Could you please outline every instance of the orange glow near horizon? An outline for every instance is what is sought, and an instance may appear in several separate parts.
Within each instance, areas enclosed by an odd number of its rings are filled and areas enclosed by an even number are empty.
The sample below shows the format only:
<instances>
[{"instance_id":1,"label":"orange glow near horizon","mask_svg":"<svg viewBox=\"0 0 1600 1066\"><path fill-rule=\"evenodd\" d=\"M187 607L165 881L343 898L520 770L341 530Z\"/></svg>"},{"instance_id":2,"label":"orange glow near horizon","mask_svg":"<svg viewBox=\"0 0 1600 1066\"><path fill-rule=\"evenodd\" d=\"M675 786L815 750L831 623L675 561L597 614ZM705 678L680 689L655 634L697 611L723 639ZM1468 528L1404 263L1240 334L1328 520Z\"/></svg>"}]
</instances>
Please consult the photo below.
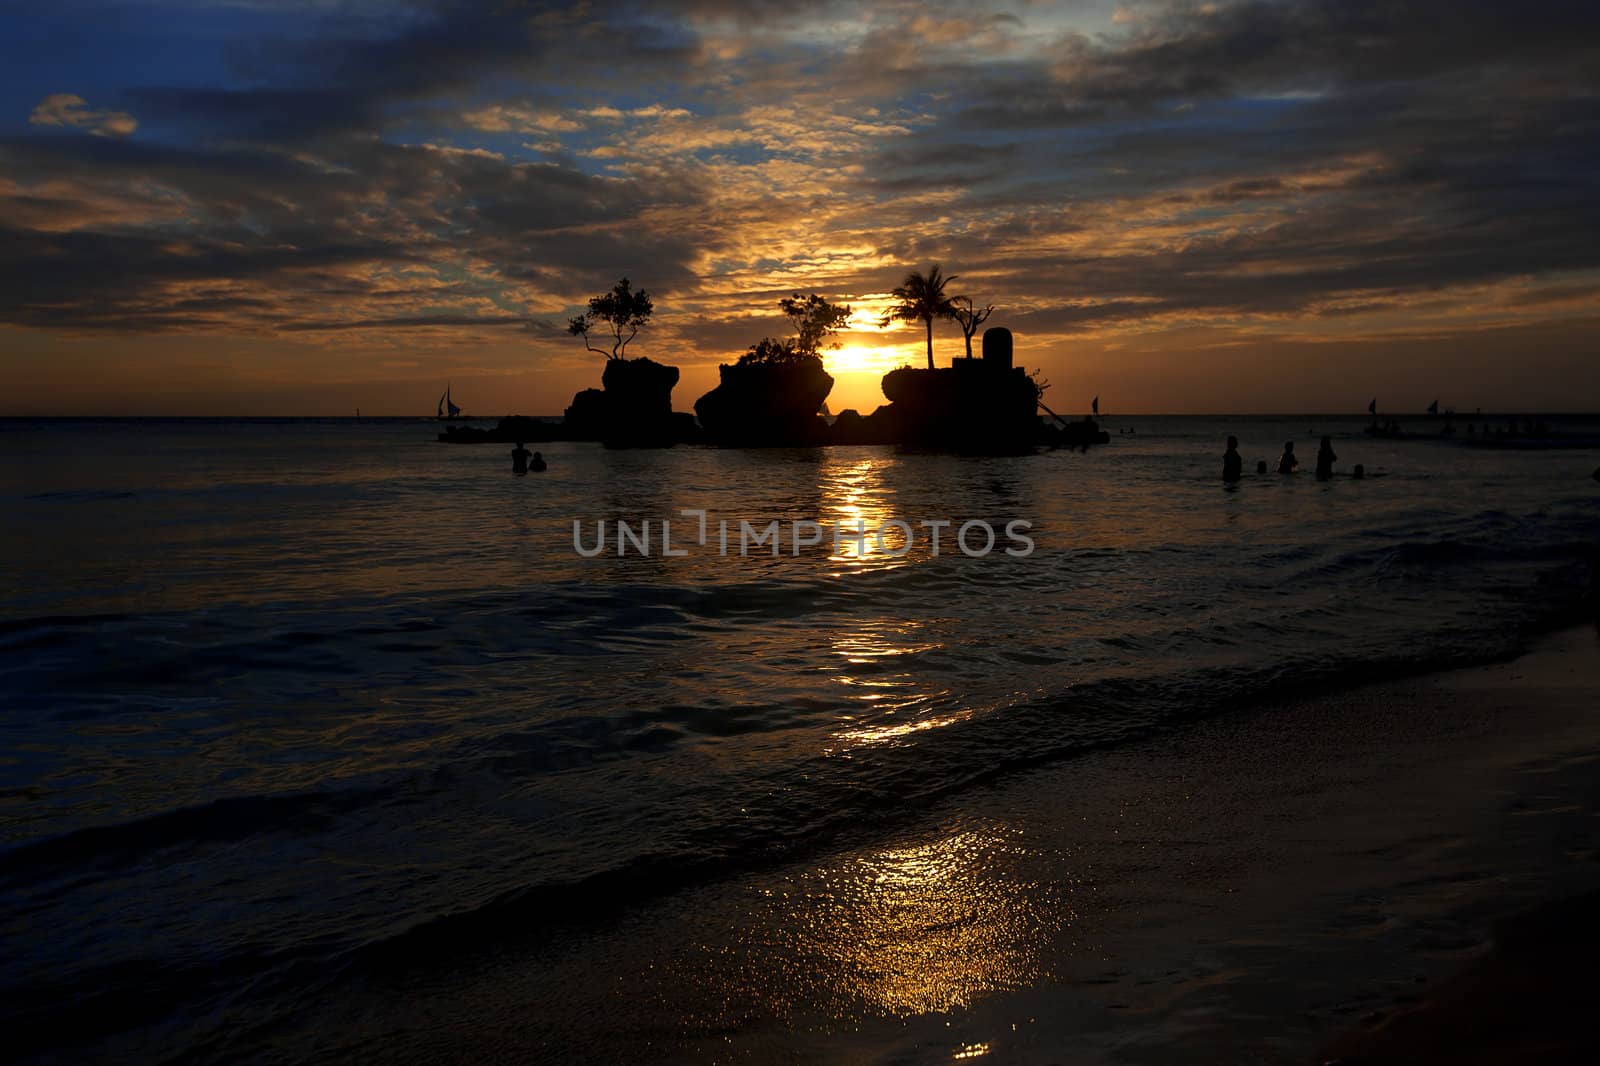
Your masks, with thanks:
<instances>
[{"instance_id":1,"label":"orange glow near horizon","mask_svg":"<svg viewBox=\"0 0 1600 1066\"><path fill-rule=\"evenodd\" d=\"M65 334L0 327L0 416L226 416L315 415L430 416L447 381L469 415L491 418L509 414L560 415L578 390L598 386L603 363L574 342L533 342L513 331L485 332L452 341L447 334L398 336L349 333L319 338L170 333L146 336ZM1319 339L1287 334L1249 333L1218 325L1070 337L1042 337L1015 328L1018 366L1041 369L1053 386L1045 400L1063 414L1084 411L1097 393L1107 411L1154 414L1313 412L1361 414L1373 393L1395 410L1421 412L1434 398L1461 411L1592 411L1600 394L1600 362L1592 357L1600 317L1460 332L1419 330ZM865 416L885 402L881 374L900 365L925 366L920 329L902 325L877 344L853 334L823 359L836 382L825 403L834 414L853 407ZM733 361L737 353L709 354L676 338L666 322L641 335L629 352L681 367L673 408L691 412L696 399L717 384L717 363ZM935 364L945 366L964 352L959 332L947 326L935 335ZM1528 369L1535 352L1541 369Z\"/></svg>"}]
</instances>

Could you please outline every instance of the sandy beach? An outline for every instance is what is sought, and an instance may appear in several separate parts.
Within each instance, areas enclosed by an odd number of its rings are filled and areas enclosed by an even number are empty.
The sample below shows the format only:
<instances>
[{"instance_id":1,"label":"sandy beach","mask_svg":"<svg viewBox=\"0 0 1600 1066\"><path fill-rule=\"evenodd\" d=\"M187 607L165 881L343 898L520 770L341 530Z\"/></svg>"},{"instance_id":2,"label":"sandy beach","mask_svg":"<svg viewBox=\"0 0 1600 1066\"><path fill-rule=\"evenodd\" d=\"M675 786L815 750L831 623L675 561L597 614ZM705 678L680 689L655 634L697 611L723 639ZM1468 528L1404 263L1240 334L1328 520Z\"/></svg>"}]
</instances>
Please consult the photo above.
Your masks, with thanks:
<instances>
[{"instance_id":1,"label":"sandy beach","mask_svg":"<svg viewBox=\"0 0 1600 1066\"><path fill-rule=\"evenodd\" d=\"M728 881L666 895L613 925L551 922L463 958L455 969L393 967L311 1008L278 1047L322 1046L327 1056L421 1061L812 1062L1311 1062L1329 1045L1371 1052L1373 1027L1428 1003L1455 973L1485 955L1496 921L1600 885L1597 838L1600 664L1591 627L1549 635L1516 661L1361 687L1316 698L1241 710L1125 747L1045 765L925 811L925 816L821 843L801 860Z\"/></svg>"}]
</instances>

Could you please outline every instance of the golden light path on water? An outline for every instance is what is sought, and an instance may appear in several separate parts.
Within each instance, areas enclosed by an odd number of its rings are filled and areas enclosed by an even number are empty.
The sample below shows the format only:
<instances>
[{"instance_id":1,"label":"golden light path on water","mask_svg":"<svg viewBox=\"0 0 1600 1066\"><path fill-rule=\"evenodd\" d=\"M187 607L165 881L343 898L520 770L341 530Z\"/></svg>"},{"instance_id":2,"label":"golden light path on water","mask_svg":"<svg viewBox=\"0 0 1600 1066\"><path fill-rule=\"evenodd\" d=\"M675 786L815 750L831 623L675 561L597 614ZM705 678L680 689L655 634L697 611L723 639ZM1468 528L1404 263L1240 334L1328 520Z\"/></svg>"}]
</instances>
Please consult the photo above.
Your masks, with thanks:
<instances>
[{"instance_id":1,"label":"golden light path on water","mask_svg":"<svg viewBox=\"0 0 1600 1066\"><path fill-rule=\"evenodd\" d=\"M845 714L834 737L843 747L826 749L827 754L847 753L850 747L880 744L970 718L974 712L969 707L942 713L926 713L953 695L946 689L929 690L926 677L914 668L919 657L942 647L940 641L928 639L921 621L875 619L829 633L829 642L843 665L832 680L845 687L849 700L864 705L862 714ZM885 570L914 565L923 555L907 545L904 530L890 529L881 539L874 533L892 521L912 521L894 511L895 490L885 480L886 459L876 456L831 462L820 480L826 501L821 520L840 523L849 530L866 530L866 537L837 537L829 562L853 564L835 575L838 579L864 569ZM883 721L904 713L905 720Z\"/></svg>"},{"instance_id":2,"label":"golden light path on water","mask_svg":"<svg viewBox=\"0 0 1600 1066\"><path fill-rule=\"evenodd\" d=\"M833 539L833 552L829 558L831 562L871 562L877 566L891 567L905 564L907 557L894 555L902 546L893 533L887 534L882 548L873 533L887 523L898 518L893 507L895 494L884 478L885 458L875 455L857 459L829 460L822 472L820 486L825 502L820 518L822 522L837 523L847 531L866 531L866 537L842 536Z\"/></svg>"},{"instance_id":3,"label":"golden light path on water","mask_svg":"<svg viewBox=\"0 0 1600 1066\"><path fill-rule=\"evenodd\" d=\"M847 753L853 748L889 742L916 732L938 728L971 717L972 709L918 716L914 713L951 697L947 689L930 690L909 665L921 654L938 648L940 644L915 640L916 626L910 623L892 627L859 630L829 636L834 653L844 661L841 670L832 680L845 687L849 699L864 705L860 714L842 714L840 727L832 736L842 746L825 750L826 754ZM906 719L884 721L906 713Z\"/></svg>"},{"instance_id":4,"label":"golden light path on water","mask_svg":"<svg viewBox=\"0 0 1600 1066\"><path fill-rule=\"evenodd\" d=\"M1029 986L1046 977L1040 950L1074 914L1058 902L1062 887L1020 873L1034 866L1020 830L995 820L947 828L935 835L852 853L755 883L760 902L744 943L735 946L756 997L780 1014L817 1014L832 1019L900 1017L965 1008L989 993ZM923 664L950 639L945 621L868 612L823 631L835 665L830 678L848 702L823 752L837 758L868 758L873 749L972 718L980 709L932 679ZM925 536L908 552L900 533L889 533L881 544L872 532L896 519L915 525L922 516L903 493L916 487L896 483L890 457L834 451L819 470L819 521L867 529L867 539L841 538L825 548L834 580L917 580L915 569L932 562ZM961 1059L988 1055L986 1043L968 1043L952 1050Z\"/></svg>"},{"instance_id":5,"label":"golden light path on water","mask_svg":"<svg viewBox=\"0 0 1600 1066\"><path fill-rule=\"evenodd\" d=\"M963 1009L989 993L1028 987L1049 977L1041 949L1077 917L1070 904L1060 900L1061 887L1018 872L1033 866L1021 829L989 820L922 840L851 854L759 887L764 912L752 928L770 930L774 941L751 946L769 1005L781 1012L818 1011L836 1019L909 1016ZM971 1058L983 1053L982 1044L960 1048Z\"/></svg>"}]
</instances>

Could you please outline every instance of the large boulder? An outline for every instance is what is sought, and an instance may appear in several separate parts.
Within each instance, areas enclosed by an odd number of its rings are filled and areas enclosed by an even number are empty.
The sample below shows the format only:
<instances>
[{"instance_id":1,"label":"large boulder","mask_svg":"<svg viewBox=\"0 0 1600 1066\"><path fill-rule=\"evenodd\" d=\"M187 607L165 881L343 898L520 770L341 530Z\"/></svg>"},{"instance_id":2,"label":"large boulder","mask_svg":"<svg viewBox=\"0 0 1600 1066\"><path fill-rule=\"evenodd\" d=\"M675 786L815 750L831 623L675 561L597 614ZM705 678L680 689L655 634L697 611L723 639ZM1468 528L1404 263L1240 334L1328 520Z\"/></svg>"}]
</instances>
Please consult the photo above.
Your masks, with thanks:
<instances>
[{"instance_id":1,"label":"large boulder","mask_svg":"<svg viewBox=\"0 0 1600 1066\"><path fill-rule=\"evenodd\" d=\"M680 375L677 367L657 363L647 358L628 360L608 360L601 377L608 406L607 424L601 438L606 447L664 447L676 443L671 395Z\"/></svg>"},{"instance_id":2,"label":"large boulder","mask_svg":"<svg viewBox=\"0 0 1600 1066\"><path fill-rule=\"evenodd\" d=\"M949 368L925 369L902 367L883 376L881 388L891 403L869 418L898 444L911 449L976 454L1021 454L1033 451L1040 434L1037 412L1039 389L1023 369L1014 365L1012 334L1002 326L987 330L982 339L982 358L956 358Z\"/></svg>"},{"instance_id":3,"label":"large boulder","mask_svg":"<svg viewBox=\"0 0 1600 1066\"><path fill-rule=\"evenodd\" d=\"M563 425L568 439L601 441L608 447L665 447L677 443L684 435L682 416L674 416L671 404L671 393L679 378L679 369L645 358L607 360L602 375L603 390L587 389L580 391L566 411Z\"/></svg>"},{"instance_id":4,"label":"large boulder","mask_svg":"<svg viewBox=\"0 0 1600 1066\"><path fill-rule=\"evenodd\" d=\"M720 384L695 402L695 410L707 440L718 445L754 447L809 446L828 442L828 425L818 413L834 382L824 369L821 359L813 355L777 362L725 364L719 368Z\"/></svg>"},{"instance_id":5,"label":"large boulder","mask_svg":"<svg viewBox=\"0 0 1600 1066\"><path fill-rule=\"evenodd\" d=\"M845 445L875 445L896 443L898 436L893 410L890 405L882 405L869 416L864 417L854 409L846 409L836 416L830 428L829 443Z\"/></svg>"},{"instance_id":6,"label":"large boulder","mask_svg":"<svg viewBox=\"0 0 1600 1066\"><path fill-rule=\"evenodd\" d=\"M571 404L564 411L563 426L569 439L598 441L603 438L608 419L608 406L605 394L601 389L583 389L575 395Z\"/></svg>"},{"instance_id":7,"label":"large boulder","mask_svg":"<svg viewBox=\"0 0 1600 1066\"><path fill-rule=\"evenodd\" d=\"M866 421L857 410L851 408L842 411L834 417L829 429L829 442L835 444L867 444Z\"/></svg>"},{"instance_id":8,"label":"large boulder","mask_svg":"<svg viewBox=\"0 0 1600 1066\"><path fill-rule=\"evenodd\" d=\"M1088 417L1079 420L1045 427L1043 441L1051 447L1079 448L1086 451L1092 445L1109 443L1110 439L1109 433L1101 429L1096 421Z\"/></svg>"},{"instance_id":9,"label":"large boulder","mask_svg":"<svg viewBox=\"0 0 1600 1066\"><path fill-rule=\"evenodd\" d=\"M1000 366L979 359L957 359L951 367L931 370L902 367L884 376L881 389L891 401L897 425L897 442L908 448L976 454L1018 454L1033 451L1037 430L1037 388L1021 368Z\"/></svg>"}]
</instances>

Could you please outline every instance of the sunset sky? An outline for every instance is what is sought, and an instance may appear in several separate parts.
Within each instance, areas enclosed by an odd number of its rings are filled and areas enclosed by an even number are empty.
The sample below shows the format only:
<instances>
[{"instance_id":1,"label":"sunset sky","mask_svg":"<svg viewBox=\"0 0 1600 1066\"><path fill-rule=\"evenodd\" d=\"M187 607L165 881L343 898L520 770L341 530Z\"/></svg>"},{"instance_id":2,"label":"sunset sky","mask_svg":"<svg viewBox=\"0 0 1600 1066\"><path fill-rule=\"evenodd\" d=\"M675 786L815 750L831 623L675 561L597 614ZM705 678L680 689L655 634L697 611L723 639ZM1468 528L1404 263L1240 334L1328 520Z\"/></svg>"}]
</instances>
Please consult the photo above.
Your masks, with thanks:
<instances>
[{"instance_id":1,"label":"sunset sky","mask_svg":"<svg viewBox=\"0 0 1600 1066\"><path fill-rule=\"evenodd\" d=\"M787 327L775 304L793 291L816 292L857 309L841 349L829 353L833 410L876 407L882 371L922 359L919 326L877 327L890 287L935 261L1016 336L1019 361L1044 370L1057 411L1081 412L1096 393L1109 411L1362 411L1373 395L1389 410L1600 408L1600 18L1588 0L1500 0L997 3L630 2L565 5L379 0L7 0L0 20L0 414L430 414L446 382L471 414L558 413L602 368L563 323L623 274L654 296L657 317L628 351L682 367L678 410L715 384L717 364ZM946 322L935 333L939 361L962 353L960 329Z\"/></svg>"}]
</instances>

